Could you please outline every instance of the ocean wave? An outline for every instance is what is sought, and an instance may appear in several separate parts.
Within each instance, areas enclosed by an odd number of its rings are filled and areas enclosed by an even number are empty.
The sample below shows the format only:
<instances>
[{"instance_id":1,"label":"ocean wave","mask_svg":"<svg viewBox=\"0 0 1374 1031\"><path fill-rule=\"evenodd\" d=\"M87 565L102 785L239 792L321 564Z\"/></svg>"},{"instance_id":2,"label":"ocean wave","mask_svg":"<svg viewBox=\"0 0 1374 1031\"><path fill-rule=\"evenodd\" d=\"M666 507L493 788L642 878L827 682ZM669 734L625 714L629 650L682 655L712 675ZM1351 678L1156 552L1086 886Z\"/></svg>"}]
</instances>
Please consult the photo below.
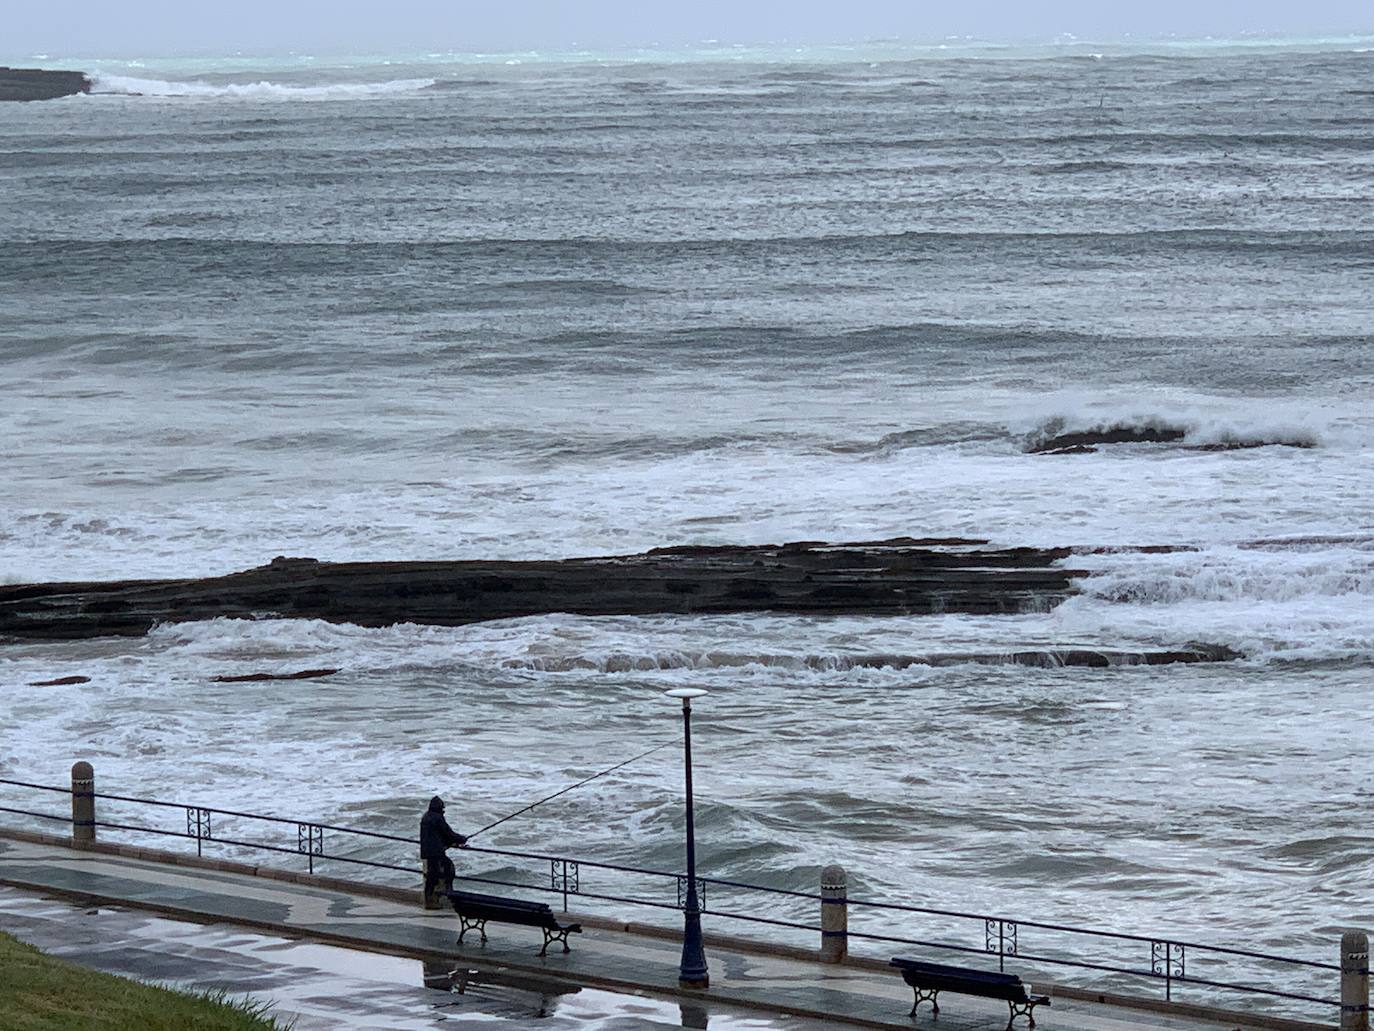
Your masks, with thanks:
<instances>
[{"instance_id":1,"label":"ocean wave","mask_svg":"<svg viewBox=\"0 0 1374 1031\"><path fill-rule=\"evenodd\" d=\"M1374 552L1265 553L1261 559L1255 552L1244 558L1232 553L1178 553L1128 565L1122 569L1101 573L1081 581L1080 586L1086 595L1109 602L1156 606L1176 605L1188 602L1284 602L1341 599L1364 604L1364 599L1374 599Z\"/></svg>"},{"instance_id":2,"label":"ocean wave","mask_svg":"<svg viewBox=\"0 0 1374 1031\"><path fill-rule=\"evenodd\" d=\"M795 655L771 653L704 652L700 653L670 652L654 654L629 652L507 659L501 666L547 673L576 672L622 673L689 670L694 671L754 668L803 672L844 673L859 670L905 670L915 667L941 668L968 665L993 666L1015 666L1052 669L1079 667L1099 668L1144 665L1160 665L1175 662L1222 661L1241 657L1228 648L1190 642L1174 650L1126 650L1088 646L1025 647L1001 651L978 651L913 654L886 653L866 654L817 654Z\"/></svg>"},{"instance_id":3,"label":"ocean wave","mask_svg":"<svg viewBox=\"0 0 1374 1031\"><path fill-rule=\"evenodd\" d=\"M1040 617L1021 618L1019 627L988 635L964 619L933 616L929 637L943 645L924 652L904 649L910 630L905 620L837 619L818 622L804 618L757 614L740 617L610 617L538 616L463 627L438 627L409 624L374 629L312 620L227 618L157 626L147 637L148 650L175 652L184 668L201 678L268 671L279 674L322 665L387 675L428 668L503 671L518 674L699 674L708 679L756 674L809 681L839 674L879 682L909 682L915 671L963 667L1106 668L1235 660L1242 656L1233 648L1179 638L1170 644L1118 636L1110 645L1101 634L1049 637L1055 628Z\"/></svg>"},{"instance_id":4,"label":"ocean wave","mask_svg":"<svg viewBox=\"0 0 1374 1031\"><path fill-rule=\"evenodd\" d=\"M435 86L435 79L402 79L377 82L336 83L309 85L275 83L267 80L248 83L213 84L202 81L174 81L95 73L90 76L92 83L91 94L177 98L224 98L310 100L363 97L420 91Z\"/></svg>"},{"instance_id":5,"label":"ocean wave","mask_svg":"<svg viewBox=\"0 0 1374 1031\"><path fill-rule=\"evenodd\" d=\"M851 150L865 148L921 151L927 155L945 150L960 150L974 146L1002 148L1031 148L1050 152L1069 146L1108 146L1118 153L1132 151L1158 158L1163 153L1207 154L1246 149L1319 148L1323 150L1364 152L1374 149L1374 141L1362 134L1299 133L1293 132L1129 132L1105 131L976 136L850 137L841 136L820 142L819 146L842 147Z\"/></svg>"},{"instance_id":6,"label":"ocean wave","mask_svg":"<svg viewBox=\"0 0 1374 1031\"><path fill-rule=\"evenodd\" d=\"M959 444L984 443L1005 440L1008 435L1004 429L993 424L969 420L955 420L934 425L887 433L877 440L847 441L831 445L828 449L838 454L859 454L885 458L907 449Z\"/></svg>"},{"instance_id":7,"label":"ocean wave","mask_svg":"<svg viewBox=\"0 0 1374 1031\"><path fill-rule=\"evenodd\" d=\"M1127 170L1141 166L1125 162L1098 159L1064 162L1031 168L1031 173L1041 175L1107 173Z\"/></svg>"}]
</instances>

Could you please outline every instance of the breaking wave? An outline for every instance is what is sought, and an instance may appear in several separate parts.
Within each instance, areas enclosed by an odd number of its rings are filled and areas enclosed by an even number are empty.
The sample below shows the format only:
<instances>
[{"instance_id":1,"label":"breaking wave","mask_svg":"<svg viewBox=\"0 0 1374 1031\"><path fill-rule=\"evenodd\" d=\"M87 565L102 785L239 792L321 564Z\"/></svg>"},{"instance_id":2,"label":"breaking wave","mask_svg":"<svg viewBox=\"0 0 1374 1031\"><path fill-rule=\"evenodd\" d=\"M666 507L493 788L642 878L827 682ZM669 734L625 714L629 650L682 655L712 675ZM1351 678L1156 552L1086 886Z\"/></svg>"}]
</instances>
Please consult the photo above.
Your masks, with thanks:
<instances>
[{"instance_id":1,"label":"breaking wave","mask_svg":"<svg viewBox=\"0 0 1374 1031\"><path fill-rule=\"evenodd\" d=\"M1117 413L1079 412L1042 417L1022 433L1026 451L1046 451L1064 448L1091 448L1105 444L1134 443L1172 444L1185 448L1217 450L1280 446L1308 449L1322 446L1324 434L1300 417L1285 418L1281 411L1273 417L1258 417L1244 413L1223 414L1194 412L1121 412Z\"/></svg>"},{"instance_id":2,"label":"breaking wave","mask_svg":"<svg viewBox=\"0 0 1374 1031\"><path fill-rule=\"evenodd\" d=\"M269 81L217 84L200 81L174 81L95 73L91 75L92 94L159 97L323 100L416 92L434 86L436 80L429 78L398 79L378 82L340 83L309 85L277 83Z\"/></svg>"},{"instance_id":3,"label":"breaking wave","mask_svg":"<svg viewBox=\"0 0 1374 1031\"><path fill-rule=\"evenodd\" d=\"M1086 579L1080 584L1086 594L1109 602L1162 606L1198 601L1223 602L1289 602L1302 600L1374 598L1374 551L1337 551L1248 554L1239 550L1209 554L1189 553L1144 556L1136 562Z\"/></svg>"},{"instance_id":4,"label":"breaking wave","mask_svg":"<svg viewBox=\"0 0 1374 1031\"><path fill-rule=\"evenodd\" d=\"M712 670L756 668L804 672L847 672L859 670L906 670L915 667L941 668L965 665L1016 666L1051 669L1074 667L1107 667L1166 664L1172 662L1223 661L1240 656L1226 647L1190 643L1178 649L1153 651L1070 647L1024 648L1018 650L916 654L812 654L804 655L731 653L725 652L644 654L629 652L549 658L508 659L501 664L506 668L552 673L583 671L605 673L651 672L666 670Z\"/></svg>"}]
</instances>

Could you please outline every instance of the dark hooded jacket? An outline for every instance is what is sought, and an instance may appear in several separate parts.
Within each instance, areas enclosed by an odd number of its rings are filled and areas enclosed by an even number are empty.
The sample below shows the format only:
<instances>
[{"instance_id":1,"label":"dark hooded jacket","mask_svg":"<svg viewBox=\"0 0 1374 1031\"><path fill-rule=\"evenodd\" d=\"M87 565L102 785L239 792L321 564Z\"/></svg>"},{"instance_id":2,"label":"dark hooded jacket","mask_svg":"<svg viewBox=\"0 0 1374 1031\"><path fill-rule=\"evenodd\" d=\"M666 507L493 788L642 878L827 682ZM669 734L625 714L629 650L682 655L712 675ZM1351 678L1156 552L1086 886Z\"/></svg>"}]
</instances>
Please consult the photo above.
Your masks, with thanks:
<instances>
[{"instance_id":1,"label":"dark hooded jacket","mask_svg":"<svg viewBox=\"0 0 1374 1031\"><path fill-rule=\"evenodd\" d=\"M467 839L450 828L444 816L444 803L440 797L436 796L431 800L427 811L420 821L420 851L422 859L435 859L443 857L447 848L463 844Z\"/></svg>"}]
</instances>

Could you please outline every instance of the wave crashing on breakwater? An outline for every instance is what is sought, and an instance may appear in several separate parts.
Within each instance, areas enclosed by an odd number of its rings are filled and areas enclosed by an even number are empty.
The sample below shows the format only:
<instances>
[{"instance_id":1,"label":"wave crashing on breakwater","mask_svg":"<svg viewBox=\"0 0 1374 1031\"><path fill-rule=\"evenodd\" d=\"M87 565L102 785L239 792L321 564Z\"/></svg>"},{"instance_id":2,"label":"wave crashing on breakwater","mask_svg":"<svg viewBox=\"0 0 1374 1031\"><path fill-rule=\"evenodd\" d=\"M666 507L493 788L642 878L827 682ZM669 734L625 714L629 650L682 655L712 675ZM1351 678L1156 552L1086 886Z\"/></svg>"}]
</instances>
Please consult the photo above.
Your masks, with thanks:
<instances>
[{"instance_id":1,"label":"wave crashing on breakwater","mask_svg":"<svg viewBox=\"0 0 1374 1031\"><path fill-rule=\"evenodd\" d=\"M1047 418L1024 436L1024 451L1034 454L1061 454L1090 453L1105 445L1128 444L1166 444L1193 451L1219 451L1277 447L1312 449L1321 445L1320 435L1311 427L1256 424L1248 425L1201 415L1191 416L1144 415L1140 416L1073 417L1057 416Z\"/></svg>"},{"instance_id":2,"label":"wave crashing on breakwater","mask_svg":"<svg viewBox=\"0 0 1374 1031\"><path fill-rule=\"evenodd\" d=\"M173 98L280 100L310 100L353 99L415 92L435 86L433 78L414 78L369 82L348 82L313 84L281 83L264 80L240 83L214 83L201 80L180 81L142 78L97 72L90 75L92 95Z\"/></svg>"},{"instance_id":3,"label":"wave crashing on breakwater","mask_svg":"<svg viewBox=\"0 0 1374 1031\"><path fill-rule=\"evenodd\" d=\"M707 671L755 668L773 670L845 673L862 670L902 671L917 667L945 668L965 665L982 666L1016 666L1045 669L1076 668L1103 668L1231 661L1242 658L1241 654L1225 646L1193 642L1170 650L1127 650L1091 647L1045 647L998 651L976 651L918 654L814 654L800 655L714 651L696 653L670 652L649 655L621 652L600 655L512 658L501 663L506 669L527 669L544 673L591 672L618 673L678 670Z\"/></svg>"}]
</instances>

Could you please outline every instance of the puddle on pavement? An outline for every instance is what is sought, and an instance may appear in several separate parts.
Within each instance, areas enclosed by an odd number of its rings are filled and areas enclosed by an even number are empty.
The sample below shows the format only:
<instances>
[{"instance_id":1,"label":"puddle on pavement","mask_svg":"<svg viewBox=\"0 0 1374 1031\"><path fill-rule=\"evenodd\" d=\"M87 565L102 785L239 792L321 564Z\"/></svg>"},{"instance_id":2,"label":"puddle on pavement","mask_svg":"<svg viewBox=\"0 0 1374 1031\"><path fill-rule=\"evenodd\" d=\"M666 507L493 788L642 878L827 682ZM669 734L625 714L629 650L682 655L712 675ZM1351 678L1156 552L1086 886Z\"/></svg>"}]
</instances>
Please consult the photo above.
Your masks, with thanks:
<instances>
[{"instance_id":1,"label":"puddle on pavement","mask_svg":"<svg viewBox=\"0 0 1374 1031\"><path fill-rule=\"evenodd\" d=\"M298 1031L362 1031L366 1029L459 1029L577 1028L589 1031L652 1031L669 1027L709 1031L821 1031L822 1023L587 988L531 974L474 967L443 958L421 961L257 934L224 924L204 925L167 919L120 907L84 907L0 887L0 928L52 954L96 969L196 990L221 989L274 1003L273 1013Z\"/></svg>"}]
</instances>

